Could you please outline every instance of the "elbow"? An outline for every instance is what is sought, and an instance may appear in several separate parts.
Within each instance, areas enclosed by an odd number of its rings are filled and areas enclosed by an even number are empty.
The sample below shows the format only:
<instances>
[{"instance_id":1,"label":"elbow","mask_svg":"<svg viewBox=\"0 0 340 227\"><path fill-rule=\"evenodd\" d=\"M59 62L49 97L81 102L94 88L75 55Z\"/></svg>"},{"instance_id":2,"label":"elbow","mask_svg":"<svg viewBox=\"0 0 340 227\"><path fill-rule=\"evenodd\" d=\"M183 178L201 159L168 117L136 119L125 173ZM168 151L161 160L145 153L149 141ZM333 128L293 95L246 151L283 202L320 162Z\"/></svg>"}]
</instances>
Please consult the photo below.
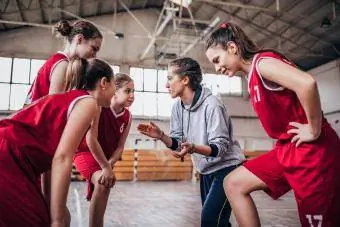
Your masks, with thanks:
<instances>
[{"instance_id":1,"label":"elbow","mask_svg":"<svg viewBox=\"0 0 340 227\"><path fill-rule=\"evenodd\" d=\"M314 77L313 77L309 74L307 74L307 76L305 80L304 81L304 87L305 89L310 91L311 90L316 90L317 88L317 83Z\"/></svg>"},{"instance_id":2,"label":"elbow","mask_svg":"<svg viewBox=\"0 0 340 227\"><path fill-rule=\"evenodd\" d=\"M310 94L316 91L317 91L317 83L315 79L310 74L306 73L308 75L306 76L305 76L299 85L298 87L297 85L295 89L293 89L298 96L304 96L308 94Z\"/></svg>"}]
</instances>

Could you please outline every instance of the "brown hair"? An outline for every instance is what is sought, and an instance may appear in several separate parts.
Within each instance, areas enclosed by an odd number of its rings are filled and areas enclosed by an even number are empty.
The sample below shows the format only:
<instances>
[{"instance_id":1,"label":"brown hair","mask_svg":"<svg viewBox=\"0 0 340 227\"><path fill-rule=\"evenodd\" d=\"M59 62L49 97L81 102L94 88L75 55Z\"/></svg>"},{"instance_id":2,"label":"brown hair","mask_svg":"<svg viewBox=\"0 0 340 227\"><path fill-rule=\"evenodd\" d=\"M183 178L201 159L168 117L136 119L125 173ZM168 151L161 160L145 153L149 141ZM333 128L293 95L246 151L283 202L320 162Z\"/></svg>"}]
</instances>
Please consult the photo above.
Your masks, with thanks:
<instances>
[{"instance_id":1,"label":"brown hair","mask_svg":"<svg viewBox=\"0 0 340 227\"><path fill-rule=\"evenodd\" d=\"M123 73L116 73L115 76L115 83L116 89L120 89L121 88L130 82L134 80L127 74Z\"/></svg>"},{"instance_id":2,"label":"brown hair","mask_svg":"<svg viewBox=\"0 0 340 227\"><path fill-rule=\"evenodd\" d=\"M169 67L174 67L173 72L181 77L188 76L189 80L189 86L194 90L201 86L200 85L202 81L202 72L200 66L197 61L191 58L185 57L183 58L179 58L174 60L169 63Z\"/></svg>"},{"instance_id":3,"label":"brown hair","mask_svg":"<svg viewBox=\"0 0 340 227\"><path fill-rule=\"evenodd\" d=\"M222 23L220 28L213 32L210 36L205 43L205 51L214 46L221 45L224 49L229 41L233 41L237 46L239 48L241 57L245 60L249 60L253 58L255 54L262 52L266 52L268 51L273 52L279 55L283 58L289 60L286 56L279 52L271 49L263 49L257 46L245 33L240 27L233 23Z\"/></svg>"},{"instance_id":4,"label":"brown hair","mask_svg":"<svg viewBox=\"0 0 340 227\"><path fill-rule=\"evenodd\" d=\"M68 65L66 75L65 92L73 89L94 90L98 81L105 77L110 81L113 79L114 75L110 65L106 63L106 62L96 58L94 59L88 60L81 58L76 57L71 59Z\"/></svg>"},{"instance_id":5,"label":"brown hair","mask_svg":"<svg viewBox=\"0 0 340 227\"><path fill-rule=\"evenodd\" d=\"M71 43L74 37L78 34L82 34L86 40L90 39L99 38L103 38L102 34L96 26L89 22L84 20L81 20L74 22L71 26L69 22L65 20L61 20L54 26L53 31L59 33L61 36L66 37L68 42Z\"/></svg>"}]
</instances>

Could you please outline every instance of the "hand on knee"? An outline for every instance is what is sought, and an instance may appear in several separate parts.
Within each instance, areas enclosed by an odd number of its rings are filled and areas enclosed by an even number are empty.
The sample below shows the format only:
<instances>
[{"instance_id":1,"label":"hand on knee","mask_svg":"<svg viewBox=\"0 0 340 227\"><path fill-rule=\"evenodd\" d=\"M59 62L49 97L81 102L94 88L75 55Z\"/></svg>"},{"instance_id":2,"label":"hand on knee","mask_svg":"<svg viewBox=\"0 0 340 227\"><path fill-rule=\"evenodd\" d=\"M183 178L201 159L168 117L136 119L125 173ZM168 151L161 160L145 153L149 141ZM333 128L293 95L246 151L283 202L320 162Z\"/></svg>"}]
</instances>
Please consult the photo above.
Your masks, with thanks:
<instances>
[{"instance_id":1,"label":"hand on knee","mask_svg":"<svg viewBox=\"0 0 340 227\"><path fill-rule=\"evenodd\" d=\"M101 194L108 194L110 193L110 189L112 188L106 186L99 183L96 183L95 186L94 190L98 193Z\"/></svg>"}]
</instances>

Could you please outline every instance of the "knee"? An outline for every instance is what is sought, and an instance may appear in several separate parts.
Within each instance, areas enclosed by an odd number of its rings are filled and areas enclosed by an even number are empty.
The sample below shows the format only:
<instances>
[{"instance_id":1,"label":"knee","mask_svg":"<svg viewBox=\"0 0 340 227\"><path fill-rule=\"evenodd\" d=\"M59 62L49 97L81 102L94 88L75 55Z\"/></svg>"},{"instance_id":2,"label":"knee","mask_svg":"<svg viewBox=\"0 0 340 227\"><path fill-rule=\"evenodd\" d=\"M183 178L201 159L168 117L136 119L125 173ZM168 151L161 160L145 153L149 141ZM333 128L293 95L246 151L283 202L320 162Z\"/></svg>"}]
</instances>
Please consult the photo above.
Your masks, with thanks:
<instances>
[{"instance_id":1,"label":"knee","mask_svg":"<svg viewBox=\"0 0 340 227\"><path fill-rule=\"evenodd\" d=\"M107 187L101 184L97 183L96 182L94 189L95 192L100 195L108 195L110 193L110 189L112 188L108 187Z\"/></svg>"},{"instance_id":2,"label":"knee","mask_svg":"<svg viewBox=\"0 0 340 227\"><path fill-rule=\"evenodd\" d=\"M224 180L223 185L225 193L228 198L233 195L238 194L247 194L247 192L246 185L238 172L233 172L229 174L224 178Z\"/></svg>"}]
</instances>

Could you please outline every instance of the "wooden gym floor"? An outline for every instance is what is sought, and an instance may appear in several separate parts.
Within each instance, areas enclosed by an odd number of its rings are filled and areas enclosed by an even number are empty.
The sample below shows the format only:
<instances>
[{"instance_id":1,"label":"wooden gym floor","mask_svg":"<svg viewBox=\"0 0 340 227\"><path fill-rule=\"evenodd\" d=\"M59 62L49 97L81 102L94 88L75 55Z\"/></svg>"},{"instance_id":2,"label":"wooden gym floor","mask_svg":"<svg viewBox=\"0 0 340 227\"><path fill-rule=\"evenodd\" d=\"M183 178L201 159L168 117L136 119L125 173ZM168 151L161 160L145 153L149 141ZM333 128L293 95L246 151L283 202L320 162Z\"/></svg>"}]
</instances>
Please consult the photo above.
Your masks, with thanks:
<instances>
[{"instance_id":1,"label":"wooden gym floor","mask_svg":"<svg viewBox=\"0 0 340 227\"><path fill-rule=\"evenodd\" d=\"M200 219L200 212L201 208L199 190L199 182L183 181L147 182L123 182L119 181L111 191L104 222L104 226L111 227L192 227L199 227ZM259 210L262 226L271 227L291 227L300 226L298 219L296 206L292 192L287 194L279 200L274 201L261 191L254 194L256 204ZM72 182L69 192L68 205L72 216L71 227L82 227L88 225L88 218L89 202L85 201L85 196L87 185L85 182ZM231 219L233 226L237 226L233 217Z\"/></svg>"}]
</instances>

